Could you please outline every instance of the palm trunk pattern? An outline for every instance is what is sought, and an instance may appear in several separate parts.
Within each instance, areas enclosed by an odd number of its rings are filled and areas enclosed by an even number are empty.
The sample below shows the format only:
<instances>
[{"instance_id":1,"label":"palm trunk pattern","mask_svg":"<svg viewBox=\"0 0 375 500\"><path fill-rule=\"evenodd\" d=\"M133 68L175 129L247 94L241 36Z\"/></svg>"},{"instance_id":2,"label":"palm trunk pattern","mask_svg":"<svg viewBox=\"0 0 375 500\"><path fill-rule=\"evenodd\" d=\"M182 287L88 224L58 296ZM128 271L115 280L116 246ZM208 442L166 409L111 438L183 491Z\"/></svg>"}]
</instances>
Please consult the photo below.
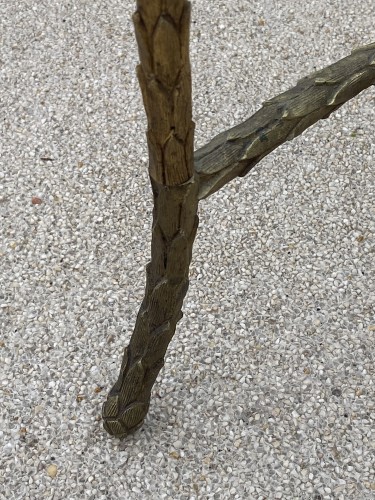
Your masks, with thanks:
<instances>
[{"instance_id":1,"label":"palm trunk pattern","mask_svg":"<svg viewBox=\"0 0 375 500\"><path fill-rule=\"evenodd\" d=\"M266 102L261 109L246 121L220 134L193 154L194 124L192 120L191 79L188 46L189 41L190 3L185 0L138 0L136 12L133 17L141 64L136 68L148 121L147 135L149 154L149 170L154 202L151 250L151 260L147 267L145 296L140 308L130 343L125 349L118 380L109 393L102 412L104 427L110 434L122 439L140 427L149 409L152 387L163 364L166 351L175 331L177 322L182 318L182 306L189 284L189 267L198 224L197 212L199 200L206 198L237 176L244 176L262 159L285 141L292 139L319 120L327 117L351 98L375 83L375 43L361 47L345 58L300 80L295 87Z\"/></svg>"}]
</instances>

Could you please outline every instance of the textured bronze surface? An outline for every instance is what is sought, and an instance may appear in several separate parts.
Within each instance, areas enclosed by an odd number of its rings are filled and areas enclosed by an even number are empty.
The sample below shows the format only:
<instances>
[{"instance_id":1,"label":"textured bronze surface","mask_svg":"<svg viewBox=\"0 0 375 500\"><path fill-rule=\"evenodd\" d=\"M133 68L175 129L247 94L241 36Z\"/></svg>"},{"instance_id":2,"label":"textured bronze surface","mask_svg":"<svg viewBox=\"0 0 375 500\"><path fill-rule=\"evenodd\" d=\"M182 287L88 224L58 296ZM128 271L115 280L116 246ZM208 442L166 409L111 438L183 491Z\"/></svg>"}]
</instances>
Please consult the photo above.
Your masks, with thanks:
<instances>
[{"instance_id":1,"label":"textured bronze surface","mask_svg":"<svg viewBox=\"0 0 375 500\"><path fill-rule=\"evenodd\" d=\"M194 154L195 168L199 178L199 200L208 197L235 177L245 175L262 159L276 148L285 142L293 139L319 120L326 118L347 101L375 83L375 42L355 50L347 57L298 81L296 86L264 103L261 109L244 122L218 135Z\"/></svg>"},{"instance_id":2,"label":"textured bronze surface","mask_svg":"<svg viewBox=\"0 0 375 500\"><path fill-rule=\"evenodd\" d=\"M181 307L189 285L188 277L192 248L198 224L197 210L198 202L198 182L194 174L193 155L193 134L194 126L191 120L191 87L188 51L188 37L190 5L187 1L142 1L137 2L137 10L134 20L141 62L138 73L148 120L148 141L150 161L149 168L154 200L151 252L151 260L147 267L145 296L139 311L131 341L125 350L118 380L110 392L102 413L105 429L111 434L122 438L138 429L148 411L151 390L157 376L164 363L164 356L169 343L173 336L177 323L182 316Z\"/></svg>"},{"instance_id":3,"label":"textured bronze surface","mask_svg":"<svg viewBox=\"0 0 375 500\"><path fill-rule=\"evenodd\" d=\"M184 0L137 0L137 11L133 17L141 62L137 70L148 121L149 170L154 200L151 253L151 261L147 266L146 289L129 346L125 349L118 380L109 393L102 412L104 428L111 434L122 439L142 426L149 407L151 390L162 365L168 345L182 316L182 306L189 284L188 276L193 244L198 226L197 210L199 201L215 192L236 176L243 176L257 163L280 144L295 137L321 118L326 118L345 102L375 82L375 44L362 47L340 61L299 81L297 86L265 103L261 109L246 121L216 136L213 140L193 154L193 139L194 125L191 119L191 81L188 49L189 33L190 3Z\"/></svg>"},{"instance_id":4,"label":"textured bronze surface","mask_svg":"<svg viewBox=\"0 0 375 500\"><path fill-rule=\"evenodd\" d=\"M189 41L190 3L184 0L138 0L136 12L133 17L141 64L136 68L148 121L149 172L151 177L161 185L176 185L184 183L194 175L193 153L194 125L192 121L191 76L188 45Z\"/></svg>"},{"instance_id":5,"label":"textured bronze surface","mask_svg":"<svg viewBox=\"0 0 375 500\"><path fill-rule=\"evenodd\" d=\"M145 296L139 311L134 331L129 345L125 350L118 381L111 390L103 408L104 427L109 433L121 438L134 431L141 425L148 410L151 390L157 376L164 363L164 356L169 343L173 336L177 323L182 316L181 307L189 285L188 275L193 243L198 225L198 218L196 214L198 199L198 183L193 178L183 185L170 187L152 182L155 203L152 236L152 251L151 260L147 267L147 275Z\"/></svg>"}]
</instances>

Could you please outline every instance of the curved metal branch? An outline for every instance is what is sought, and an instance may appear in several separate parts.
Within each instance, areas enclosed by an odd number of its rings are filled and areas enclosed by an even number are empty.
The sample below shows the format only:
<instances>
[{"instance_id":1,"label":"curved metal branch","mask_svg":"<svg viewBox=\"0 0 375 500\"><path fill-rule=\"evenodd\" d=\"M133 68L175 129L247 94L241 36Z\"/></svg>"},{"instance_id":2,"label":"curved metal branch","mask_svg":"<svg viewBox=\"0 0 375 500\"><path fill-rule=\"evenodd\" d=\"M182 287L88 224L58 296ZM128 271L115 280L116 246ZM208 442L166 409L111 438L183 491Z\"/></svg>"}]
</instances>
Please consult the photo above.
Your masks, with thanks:
<instances>
[{"instance_id":1,"label":"curved metal branch","mask_svg":"<svg viewBox=\"0 0 375 500\"><path fill-rule=\"evenodd\" d=\"M140 61L137 71L148 121L149 170L154 200L151 252L151 261L148 265L145 295L139 311L131 340L125 351L117 382L110 391L102 411L104 428L112 435L123 438L141 426L149 408L151 389L162 366L168 345L182 316L182 304L189 285L189 266L198 223L198 200L207 197L238 175L243 176L260 160L279 145L301 133L320 118L324 118L360 91L375 83L375 44L360 48L345 59L299 81L296 87L265 103L262 109L245 122L219 135L193 155L193 142L194 124L191 118L191 83L188 45L189 37L190 3L186 0L137 0L137 10L133 17L139 51Z\"/></svg>"},{"instance_id":2,"label":"curved metal branch","mask_svg":"<svg viewBox=\"0 0 375 500\"><path fill-rule=\"evenodd\" d=\"M244 176L262 159L276 148L285 142L293 139L320 119L325 119L334 111L363 90L375 84L375 42L355 50L347 57L298 81L296 86L264 103L261 109L244 122L218 135L207 144L194 153L195 169L199 177L199 200L208 197L237 176Z\"/></svg>"}]
</instances>

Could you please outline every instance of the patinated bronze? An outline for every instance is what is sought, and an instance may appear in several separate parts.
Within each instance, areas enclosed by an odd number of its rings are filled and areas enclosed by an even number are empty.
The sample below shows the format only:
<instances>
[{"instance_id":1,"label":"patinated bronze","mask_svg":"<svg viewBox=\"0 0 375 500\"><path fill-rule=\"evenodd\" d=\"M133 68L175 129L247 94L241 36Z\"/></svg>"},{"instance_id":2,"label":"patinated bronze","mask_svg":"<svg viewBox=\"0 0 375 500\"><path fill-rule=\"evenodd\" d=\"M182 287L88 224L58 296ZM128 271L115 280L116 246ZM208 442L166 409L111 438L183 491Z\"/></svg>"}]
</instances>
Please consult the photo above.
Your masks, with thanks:
<instances>
[{"instance_id":1,"label":"patinated bronze","mask_svg":"<svg viewBox=\"0 0 375 500\"><path fill-rule=\"evenodd\" d=\"M183 0L161 1L139 0L137 4L137 11L133 17L141 62L137 70L148 121L149 172L151 180L154 202L151 254L151 260L147 267L146 290L129 346L125 350L119 377L103 407L104 428L110 433L121 438L140 427L148 410L152 386L164 362L164 356L177 324L182 315L181 308L189 284L188 277L192 248L198 224L198 179L194 170L193 131L191 93L191 77L188 50L189 37L190 3Z\"/></svg>"},{"instance_id":2,"label":"patinated bronze","mask_svg":"<svg viewBox=\"0 0 375 500\"><path fill-rule=\"evenodd\" d=\"M137 0L137 12L133 16L140 60L137 72L148 122L149 171L154 201L151 252L151 260L146 269L146 289L129 345L125 350L119 376L103 406L104 427L112 435L123 438L141 426L149 408L151 389L162 366L168 345L182 316L182 306L189 284L188 275L194 241L198 225L197 209L199 200L206 198L237 176L244 176L264 157L287 140L291 140L320 119L326 118L348 100L375 83L375 43L359 48L347 57L299 81L297 86L266 102L261 109L246 121L220 134L194 154L193 147L194 124L192 120L191 79L188 47L189 41L190 3L184 0Z\"/></svg>"}]
</instances>

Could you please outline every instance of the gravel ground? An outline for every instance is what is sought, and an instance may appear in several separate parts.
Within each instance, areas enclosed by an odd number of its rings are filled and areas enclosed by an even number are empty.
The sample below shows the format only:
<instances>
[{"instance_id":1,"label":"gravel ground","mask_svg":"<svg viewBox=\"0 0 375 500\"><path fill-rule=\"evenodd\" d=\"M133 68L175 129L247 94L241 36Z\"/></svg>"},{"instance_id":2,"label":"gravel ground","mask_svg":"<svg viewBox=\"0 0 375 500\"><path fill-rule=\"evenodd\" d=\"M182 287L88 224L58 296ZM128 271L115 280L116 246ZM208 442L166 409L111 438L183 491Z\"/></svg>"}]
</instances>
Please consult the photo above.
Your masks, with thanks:
<instances>
[{"instance_id":1,"label":"gravel ground","mask_svg":"<svg viewBox=\"0 0 375 500\"><path fill-rule=\"evenodd\" d=\"M191 284L180 323L155 390L149 415L142 430L122 442L103 433L100 407L117 376L122 348L128 342L142 296L149 251L152 199L148 180L144 114L134 69L138 59L130 17L135 4L117 0L23 1L0 2L1 259L0 296L1 315L0 374L1 392L0 499L325 499L360 500L375 499L374 426L374 345L375 323L374 236L375 88L369 89L325 120L270 155L244 179L235 180L199 206L201 223L191 269ZM374 41L375 10L373 1L211 1L194 0L191 51L197 148L220 131L250 116L265 100L295 84L299 78L350 53L353 48Z\"/></svg>"}]
</instances>

